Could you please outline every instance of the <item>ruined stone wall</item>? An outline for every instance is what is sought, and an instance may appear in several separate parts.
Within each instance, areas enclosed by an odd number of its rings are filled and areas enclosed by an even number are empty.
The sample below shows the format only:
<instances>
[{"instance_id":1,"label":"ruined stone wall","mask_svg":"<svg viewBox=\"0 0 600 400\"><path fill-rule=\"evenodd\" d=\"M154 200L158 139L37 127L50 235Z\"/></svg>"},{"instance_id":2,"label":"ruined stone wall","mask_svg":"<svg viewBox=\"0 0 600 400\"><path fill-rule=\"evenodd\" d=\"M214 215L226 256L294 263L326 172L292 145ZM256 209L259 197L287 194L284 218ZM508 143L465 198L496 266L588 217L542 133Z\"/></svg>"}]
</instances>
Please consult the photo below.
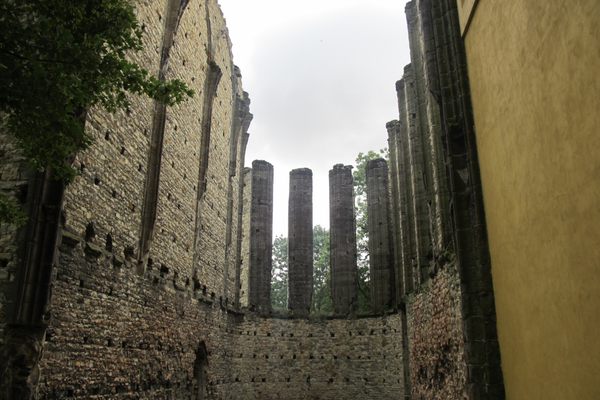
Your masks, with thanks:
<instances>
[{"instance_id":1,"label":"ruined stone wall","mask_svg":"<svg viewBox=\"0 0 600 400\"><path fill-rule=\"evenodd\" d=\"M414 75L414 98L407 101L414 102L417 111L416 118L419 132L422 139L424 162L425 189L428 203L428 212L431 235L432 259L449 247L450 230L448 182L445 162L443 156L443 145L439 98L440 91L436 50L436 40L431 10L432 2L428 1L410 1L406 7L407 24L411 55L411 64Z\"/></svg>"},{"instance_id":2,"label":"ruined stone wall","mask_svg":"<svg viewBox=\"0 0 600 400\"><path fill-rule=\"evenodd\" d=\"M343 398L396 399L411 392L416 398L501 398L499 359L495 354L495 326L480 202L468 112L464 110L465 89L456 39L452 32L453 15L448 2L411 1L408 11L414 65L407 67L398 88L399 118L392 134L390 189L385 182L377 192L380 219L371 230L383 229L379 245L392 238L383 267L388 270L386 287L396 284L378 310L383 315L384 305L400 309L400 314L354 319L269 319L231 311L232 303L248 304L252 186L252 173L243 171L249 117L247 96L241 88L239 71L234 68L225 23L216 0L197 1L169 0L135 3L145 34L144 51L131 56L161 79L179 77L196 91L195 97L172 109L143 97L132 96L130 109L114 114L91 109L86 124L96 143L78 156L74 164L82 173L65 191L62 242L52 278L52 296L45 316L48 327L41 366L41 398L190 398L201 391L207 399ZM312 186L310 170L296 170L291 186L290 241L290 307L294 316L308 314L312 288ZM6 322L7 306L14 290L15 234L11 227L1 226L0 249L0 330ZM18 158L8 146L1 174L2 189L16 193L23 177ZM454 243L458 260L444 244L449 221L444 184L450 185L454 211ZM384 197L390 193L394 202L391 213ZM445 165L452 170L451 179L444 180ZM445 91L437 91L436 75ZM397 292L405 296L390 304ZM390 219L395 226L382 228ZM402 274L392 277L402 265Z\"/></svg>"},{"instance_id":3,"label":"ruined stone wall","mask_svg":"<svg viewBox=\"0 0 600 400\"><path fill-rule=\"evenodd\" d=\"M499 399L504 397L497 338L488 249L464 53L455 0L411 0L406 7L406 13L412 63L405 67L403 77L396 84L399 109L398 119L387 123L390 150L391 218L397 269L402 269L403 286L396 290L405 296L399 300L400 313L406 312L407 332L403 338L409 357L405 360L410 379L407 389L416 398L442 398Z\"/></svg>"},{"instance_id":4,"label":"ruined stone wall","mask_svg":"<svg viewBox=\"0 0 600 400\"><path fill-rule=\"evenodd\" d=\"M204 89L200 85L204 80L206 56L195 55L198 51L197 32L206 32L207 27L193 25L204 22L204 8L200 6L200 2L190 2L184 10L174 33L173 42L168 61L163 59L168 56L163 54L160 61L167 66L166 78L177 77L191 84L197 94L194 98L178 107L168 108L165 112L162 153L157 154L160 163L156 218L154 236L149 248L149 257L155 265L149 267L160 268L164 271L169 271L178 286L189 284L192 274L193 247L195 211L196 179L199 169L198 150L202 136L200 121L192 116L203 111L202 97L198 93ZM207 40L206 36L200 39L200 43L205 44ZM151 183L148 176L145 183L147 188ZM138 7L142 13L147 9ZM155 117L158 110L155 105ZM169 43L163 43L164 48ZM148 223L142 219L142 224ZM151 146L150 153L154 150Z\"/></svg>"},{"instance_id":5,"label":"ruined stone wall","mask_svg":"<svg viewBox=\"0 0 600 400\"><path fill-rule=\"evenodd\" d=\"M76 157L75 166L81 173L66 190L63 206L62 244L50 287L52 292L47 314L47 334L41 365L43 398L83 397L116 398L188 398L203 378L194 374L200 343L205 342L211 361L206 384L211 387L209 398L227 398L222 385L228 381L228 327L233 317L224 311L236 296L237 266L241 257L241 180L249 120L248 97L242 90L239 71L234 69L225 22L216 0L196 1L167 0L158 2L136 1L136 10L144 32L144 49L131 57L161 79L179 77L195 91L195 96L177 106L168 108L145 97L132 96L129 109L112 114L96 108L88 112L86 126L95 143ZM0 334L9 319L8 304L14 298L16 258L14 229L3 225L0 249ZM25 179L18 155L3 140L2 187L14 192Z\"/></svg>"},{"instance_id":6,"label":"ruined stone wall","mask_svg":"<svg viewBox=\"0 0 600 400\"><path fill-rule=\"evenodd\" d=\"M442 268L437 275L433 277L416 293L409 296L407 302L407 338L409 345L409 355L411 390L412 399L416 400L432 398L432 392L439 399L464 399L467 395L467 389L466 382L467 370L465 361L460 293L460 285L455 263L449 263Z\"/></svg>"},{"instance_id":7,"label":"ruined stone wall","mask_svg":"<svg viewBox=\"0 0 600 400\"><path fill-rule=\"evenodd\" d=\"M138 275L134 258L122 259L111 252L97 247L82 237L66 234L61 242L59 263L54 274L54 292L50 309L51 318L41 365L40 399L77 398L121 399L133 398L157 399L172 398L188 398L198 391L202 381L207 399L338 399L342 398L395 399L403 392L402 320L399 315L353 319L319 320L264 318L251 314L242 315L228 310L213 296L201 289L176 288L170 276L154 269ZM205 379L200 377L196 368L198 352L204 345L208 353Z\"/></svg>"},{"instance_id":8,"label":"ruined stone wall","mask_svg":"<svg viewBox=\"0 0 600 400\"><path fill-rule=\"evenodd\" d=\"M211 0L207 5L201 1L191 2L181 10L167 61L159 55L169 25L165 20L169 14L167 2L140 3L137 8L139 21L144 25L144 50L133 57L155 73L163 66L167 78L176 77L186 81L196 93L194 97L165 111L163 127L156 121L157 105L146 97L133 97L130 110L112 115L101 110L91 110L86 125L96 142L89 150L79 155L76 163L83 174L68 188L65 198L66 230L81 234L91 222L99 241L107 241L108 234L116 253L139 253L141 231L148 224L151 231L147 264L142 268L158 268L171 273L179 286L188 286L193 278L213 292L223 295L227 283L229 293L234 291L235 272L229 270L227 278L223 276L227 249L226 230L229 199L233 210L237 207L237 196L228 193L232 139L237 148L242 135L231 135L235 95L240 95L241 88L233 71L229 40L218 4ZM152 178L147 174L155 147L153 135L161 136L162 150L156 157L159 164L155 222L147 221L144 204ZM202 120L208 106L203 96L212 58L223 75L216 89L210 116L210 130L203 129ZM208 165L201 165L201 147L208 143ZM237 165L231 187L237 192L239 175ZM237 151L234 155L236 164L242 165ZM205 181L198 182L199 172ZM197 226L200 233L195 241ZM200 198L201 186L204 190Z\"/></svg>"},{"instance_id":9,"label":"ruined stone wall","mask_svg":"<svg viewBox=\"0 0 600 400\"><path fill-rule=\"evenodd\" d=\"M229 176L228 198L227 233L226 231L227 248L225 278L226 276L226 286L224 296L228 301L233 301L236 307L239 306L240 269L243 241L242 237L243 221L243 200L245 159L246 149L249 137L248 129L253 116L249 111L250 102L248 93L241 91L241 74L235 66L237 82L236 86L238 90L235 96L236 109L232 123L232 137L230 141Z\"/></svg>"},{"instance_id":10,"label":"ruined stone wall","mask_svg":"<svg viewBox=\"0 0 600 400\"><path fill-rule=\"evenodd\" d=\"M228 186L229 166L228 167L231 133L231 122L233 117L234 103L235 80L231 78L234 72L231 60L230 45L224 18L216 1L209 1L209 11L211 42L211 54L208 58L217 64L223 76L218 86L213 100L212 119L208 155L208 165L204 176L206 189L199 201L199 223L198 240L196 251L199 256L197 260L198 278L201 283L220 295L225 291L223 275L227 222L227 198L225 194Z\"/></svg>"},{"instance_id":11,"label":"ruined stone wall","mask_svg":"<svg viewBox=\"0 0 600 400\"><path fill-rule=\"evenodd\" d=\"M235 341L231 356L231 369L235 371L231 391L237 393L238 399L299 399L399 399L403 392L402 345L400 337L402 330L400 317L396 315L369 318L321 320L262 318L247 315L242 323L236 326L234 331Z\"/></svg>"},{"instance_id":12,"label":"ruined stone wall","mask_svg":"<svg viewBox=\"0 0 600 400\"><path fill-rule=\"evenodd\" d=\"M0 348L4 340L4 334L15 296L15 284L18 265L18 257L17 253L18 243L18 231L16 226L4 223L0 223ZM2 162L0 165L0 191L5 194L15 199L22 204L24 200L24 193L28 178L26 165L13 144L9 142L6 137L2 137L0 144L0 158Z\"/></svg>"},{"instance_id":13,"label":"ruined stone wall","mask_svg":"<svg viewBox=\"0 0 600 400\"><path fill-rule=\"evenodd\" d=\"M96 141L89 149L77 156L75 163L81 174L70 184L65 196L63 211L67 229L82 234L86 231L86 226L92 222L96 233L104 242L111 234L114 250L122 255L125 248L130 248L132 253L137 249L139 240L144 193L144 182L146 173L154 105L152 100L144 96L130 96L130 112L120 111L112 114L95 109L89 111L86 122L86 131ZM143 38L144 42L144 50L131 55L133 60L143 65L154 75L158 75L159 61L158 52L161 46L165 26L161 21L165 13L166 1L160 1L145 12L138 12L139 21L146 26Z\"/></svg>"},{"instance_id":14,"label":"ruined stone wall","mask_svg":"<svg viewBox=\"0 0 600 400\"><path fill-rule=\"evenodd\" d=\"M142 277L137 273L135 259L118 260L112 252L91 247L83 238L63 235L59 263L54 272L52 301L50 308L51 320L47 333L44 353L41 363L40 399L81 398L117 399L140 398L148 399L189 398L197 389L200 379L194 369L198 349L204 344L208 352L208 363L205 392L211 394L206 398L229 398L227 383L232 379L230 365L231 328L238 317L221 307L218 300L201 290L175 289L172 278L156 270L147 271Z\"/></svg>"}]
</instances>

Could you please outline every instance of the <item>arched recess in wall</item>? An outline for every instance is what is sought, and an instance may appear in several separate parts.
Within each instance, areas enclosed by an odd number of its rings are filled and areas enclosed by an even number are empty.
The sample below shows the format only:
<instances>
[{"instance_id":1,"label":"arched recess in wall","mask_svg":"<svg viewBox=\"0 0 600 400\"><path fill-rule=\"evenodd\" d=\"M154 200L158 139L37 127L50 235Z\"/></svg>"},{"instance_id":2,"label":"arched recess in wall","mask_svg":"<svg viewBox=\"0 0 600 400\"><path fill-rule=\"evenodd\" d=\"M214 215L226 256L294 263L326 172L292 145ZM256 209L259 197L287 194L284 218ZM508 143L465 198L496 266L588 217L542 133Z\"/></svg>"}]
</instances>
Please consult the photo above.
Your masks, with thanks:
<instances>
[{"instance_id":1,"label":"arched recess in wall","mask_svg":"<svg viewBox=\"0 0 600 400\"><path fill-rule=\"evenodd\" d=\"M196 356L194 364L194 377L193 400L204 400L208 398L207 372L208 362L208 354L204 340L199 345L196 351Z\"/></svg>"},{"instance_id":2,"label":"arched recess in wall","mask_svg":"<svg viewBox=\"0 0 600 400\"><path fill-rule=\"evenodd\" d=\"M213 40L213 32L211 23L210 8L206 5L205 21L207 28L207 38L208 42L206 46L208 71L203 85L204 91L201 125L201 140L199 152L199 166L195 213L196 217L195 229L193 266L195 275L198 267L200 254L198 249L202 227L202 211L207 185L207 174L209 163L213 110L214 101L217 96L218 87L223 74L215 59L215 52Z\"/></svg>"},{"instance_id":3,"label":"arched recess in wall","mask_svg":"<svg viewBox=\"0 0 600 400\"><path fill-rule=\"evenodd\" d=\"M151 136L146 173L139 247L138 261L140 273L144 270L150 250L156 221L163 146L165 132L167 105L161 101L155 100L154 105ZM162 41L162 47L158 77L158 81L165 82L169 65L171 52L179 24L183 14L190 0L170 0L167 4L165 25Z\"/></svg>"}]
</instances>

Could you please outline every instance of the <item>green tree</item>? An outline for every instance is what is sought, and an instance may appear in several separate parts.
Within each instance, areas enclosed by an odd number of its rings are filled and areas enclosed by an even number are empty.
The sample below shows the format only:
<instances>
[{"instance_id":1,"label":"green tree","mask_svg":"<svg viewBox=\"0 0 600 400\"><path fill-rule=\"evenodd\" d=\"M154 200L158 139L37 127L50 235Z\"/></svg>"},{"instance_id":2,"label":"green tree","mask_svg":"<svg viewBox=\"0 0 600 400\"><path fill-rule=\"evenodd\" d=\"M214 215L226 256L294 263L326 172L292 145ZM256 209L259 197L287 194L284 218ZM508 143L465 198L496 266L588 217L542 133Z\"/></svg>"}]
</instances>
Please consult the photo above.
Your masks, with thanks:
<instances>
[{"instance_id":1,"label":"green tree","mask_svg":"<svg viewBox=\"0 0 600 400\"><path fill-rule=\"evenodd\" d=\"M90 145L91 137L85 131L84 122L86 113L91 107L100 106L112 112L129 106L129 94L145 94L168 105L176 104L194 93L181 80L160 80L127 56L142 49L142 28L137 20L130 0L0 0L0 100L1 130L13 138L24 157L38 170L49 169L56 178L69 182L76 174L69 162L77 153Z\"/></svg>"},{"instance_id":2,"label":"green tree","mask_svg":"<svg viewBox=\"0 0 600 400\"><path fill-rule=\"evenodd\" d=\"M281 235L277 235L273 243L272 262L271 293L271 305L274 310L287 310L288 285L288 259L287 261L288 243L287 238Z\"/></svg>"},{"instance_id":3,"label":"green tree","mask_svg":"<svg viewBox=\"0 0 600 400\"><path fill-rule=\"evenodd\" d=\"M322 314L331 313L333 309L332 305L330 271L330 261L329 230L318 225L313 228L313 260L314 264L313 275L313 285L314 285L311 309L311 313ZM273 266L271 282L271 304L274 310L283 310L287 309L288 288L288 241L286 237L280 235L275 238L273 245L273 257L272 255Z\"/></svg>"},{"instance_id":4,"label":"green tree","mask_svg":"<svg viewBox=\"0 0 600 400\"><path fill-rule=\"evenodd\" d=\"M368 241L368 227L366 177L366 166L369 160L380 158L388 158L387 153L387 149L382 149L377 152L371 150L366 153L359 153L355 161L356 165L353 171L353 175L355 198L356 226L357 248L358 280L358 312L368 312L370 309L370 271Z\"/></svg>"},{"instance_id":5,"label":"green tree","mask_svg":"<svg viewBox=\"0 0 600 400\"><path fill-rule=\"evenodd\" d=\"M311 311L316 314L327 314L332 312L333 308L331 290L330 247L330 239L329 230L318 225L313 228L313 294Z\"/></svg>"}]
</instances>

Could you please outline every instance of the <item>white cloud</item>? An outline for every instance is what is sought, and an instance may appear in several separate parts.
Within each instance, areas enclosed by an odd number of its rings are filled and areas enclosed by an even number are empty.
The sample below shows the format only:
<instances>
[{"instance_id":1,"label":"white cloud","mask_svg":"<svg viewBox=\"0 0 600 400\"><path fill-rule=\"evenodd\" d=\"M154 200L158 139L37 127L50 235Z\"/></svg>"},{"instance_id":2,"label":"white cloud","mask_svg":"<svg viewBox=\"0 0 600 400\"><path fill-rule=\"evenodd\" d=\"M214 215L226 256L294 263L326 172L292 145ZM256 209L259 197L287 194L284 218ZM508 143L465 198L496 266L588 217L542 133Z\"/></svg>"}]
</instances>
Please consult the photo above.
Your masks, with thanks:
<instances>
[{"instance_id":1,"label":"white cloud","mask_svg":"<svg viewBox=\"0 0 600 400\"><path fill-rule=\"evenodd\" d=\"M234 61L242 70L244 89L249 92L252 101L251 110L255 117L250 129L251 134L246 161L247 166L254 159L265 159L275 166L274 230L275 234L287 234L288 173L292 168L307 167L314 171L314 223L328 226L328 170L336 163L352 163L358 152L379 149L386 145L385 122L398 117L394 84L401 76L404 65L409 61L409 56L403 3L396 0L308 0L301 1L281 0L220 0L227 22L233 44Z\"/></svg>"}]
</instances>

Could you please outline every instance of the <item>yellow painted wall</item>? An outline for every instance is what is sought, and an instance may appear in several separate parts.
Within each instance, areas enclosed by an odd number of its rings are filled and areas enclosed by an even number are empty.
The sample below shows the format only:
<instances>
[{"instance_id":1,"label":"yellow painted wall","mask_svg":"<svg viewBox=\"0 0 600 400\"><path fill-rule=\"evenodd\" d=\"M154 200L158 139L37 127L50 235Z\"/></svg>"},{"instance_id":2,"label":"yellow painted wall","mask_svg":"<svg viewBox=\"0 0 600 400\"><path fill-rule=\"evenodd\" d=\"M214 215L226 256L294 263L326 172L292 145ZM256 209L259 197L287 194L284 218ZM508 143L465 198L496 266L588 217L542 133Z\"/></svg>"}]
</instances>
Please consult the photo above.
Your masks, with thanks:
<instances>
[{"instance_id":1,"label":"yellow painted wall","mask_svg":"<svg viewBox=\"0 0 600 400\"><path fill-rule=\"evenodd\" d=\"M525 400L545 399L575 400L600 399L600 0L480 0L465 38L490 243L502 362L508 399Z\"/></svg>"}]
</instances>

